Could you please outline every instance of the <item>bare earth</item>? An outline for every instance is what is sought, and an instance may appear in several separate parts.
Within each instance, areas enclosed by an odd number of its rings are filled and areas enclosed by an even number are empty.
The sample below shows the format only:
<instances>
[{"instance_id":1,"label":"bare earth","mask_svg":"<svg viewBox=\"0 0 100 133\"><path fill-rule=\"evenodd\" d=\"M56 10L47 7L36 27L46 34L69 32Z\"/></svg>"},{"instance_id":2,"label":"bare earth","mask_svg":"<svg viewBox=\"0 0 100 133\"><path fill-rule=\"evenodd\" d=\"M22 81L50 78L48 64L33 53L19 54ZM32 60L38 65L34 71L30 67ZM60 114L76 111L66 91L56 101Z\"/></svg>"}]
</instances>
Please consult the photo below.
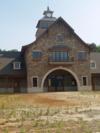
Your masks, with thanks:
<instances>
[{"instance_id":1,"label":"bare earth","mask_svg":"<svg viewBox=\"0 0 100 133\"><path fill-rule=\"evenodd\" d=\"M30 94L23 94L17 95L19 94L13 95L0 95L0 133L100 133L100 92L61 92L59 93L50 93Z\"/></svg>"}]
</instances>

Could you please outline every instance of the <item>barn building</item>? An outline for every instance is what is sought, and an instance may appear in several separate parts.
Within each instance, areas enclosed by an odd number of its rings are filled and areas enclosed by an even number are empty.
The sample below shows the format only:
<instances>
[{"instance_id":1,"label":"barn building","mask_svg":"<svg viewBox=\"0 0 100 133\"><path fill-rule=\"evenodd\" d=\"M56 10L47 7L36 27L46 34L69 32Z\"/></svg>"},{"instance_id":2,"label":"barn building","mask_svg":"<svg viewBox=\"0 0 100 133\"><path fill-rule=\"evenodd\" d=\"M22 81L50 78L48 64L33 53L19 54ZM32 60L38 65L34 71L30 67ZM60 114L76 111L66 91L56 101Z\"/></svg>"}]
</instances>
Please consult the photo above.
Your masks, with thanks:
<instances>
[{"instance_id":1,"label":"barn building","mask_svg":"<svg viewBox=\"0 0 100 133\"><path fill-rule=\"evenodd\" d=\"M8 51L1 51L0 54L0 93L23 93L44 92L48 92L71 91L83 91L100 90L100 53L92 52L90 45L86 43L77 35L72 27L61 17L57 18L53 16L53 10L52 12L49 8L49 6L45 12L44 10L43 17L43 18L38 21L36 28L37 28L36 35L36 40L30 44L23 46L20 52Z\"/></svg>"}]
</instances>

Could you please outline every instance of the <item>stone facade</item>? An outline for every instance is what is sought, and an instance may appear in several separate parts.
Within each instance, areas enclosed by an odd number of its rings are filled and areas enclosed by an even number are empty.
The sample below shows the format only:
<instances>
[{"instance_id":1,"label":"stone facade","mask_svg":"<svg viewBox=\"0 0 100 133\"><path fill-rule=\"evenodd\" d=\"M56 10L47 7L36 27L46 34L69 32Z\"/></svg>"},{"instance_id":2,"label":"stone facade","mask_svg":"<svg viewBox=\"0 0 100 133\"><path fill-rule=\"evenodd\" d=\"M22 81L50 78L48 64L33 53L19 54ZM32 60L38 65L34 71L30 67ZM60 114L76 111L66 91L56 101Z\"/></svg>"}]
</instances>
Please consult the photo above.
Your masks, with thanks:
<instances>
[{"instance_id":1,"label":"stone facade","mask_svg":"<svg viewBox=\"0 0 100 133\"><path fill-rule=\"evenodd\" d=\"M61 70L62 69L71 73L76 80L77 82L78 90L91 90L91 83L90 64L90 51L89 46L78 37L74 31L62 18L58 18L42 35L38 38L37 38L35 42L27 46L26 50L25 51L25 58L27 73L27 82L28 92L42 92L44 91L43 80L46 74L53 70L53 69L57 69ZM61 45L64 45L70 48L69 53L69 57L72 58L73 58L73 60L71 64L69 62L68 64L64 63L60 63L50 64L48 58L49 60L49 56L50 52L49 49L55 46L59 45L59 43L56 41L56 38L58 34L63 34L64 39L63 44L60 44ZM79 51L83 51L87 52L87 59L83 61L80 61L77 59L77 55ZM41 51L42 53L42 57L38 60L33 60L32 56L32 52L34 51ZM37 87L33 87L33 83L32 81L33 77L37 77L38 81L38 83ZM87 85L83 86L82 79L83 76L87 77Z\"/></svg>"},{"instance_id":2,"label":"stone facade","mask_svg":"<svg viewBox=\"0 0 100 133\"><path fill-rule=\"evenodd\" d=\"M91 54L91 50L89 45L84 42L74 31L70 25L62 18L61 17L57 19L53 16L53 12L48 8L44 13L45 16L41 19L39 21L37 25L36 38L36 40L32 43L22 47L22 48L21 52L13 52L15 53L9 52L2 52L0 58L0 92L5 93L3 92L11 93L15 92L16 93L26 92L28 93L39 92L60 91L89 91L94 90L93 87L96 91L96 85L99 91L99 86L100 86L98 81L100 80L100 71L98 76L98 73L97 75L99 69L99 65L97 65L98 70L90 69L90 68L91 56L94 61L95 61L99 55L92 54L92 56L90 54ZM14 70L13 65L14 62L18 62L21 63L21 68L16 70ZM94 55L95 55L96 58L94 58Z\"/></svg>"}]
</instances>

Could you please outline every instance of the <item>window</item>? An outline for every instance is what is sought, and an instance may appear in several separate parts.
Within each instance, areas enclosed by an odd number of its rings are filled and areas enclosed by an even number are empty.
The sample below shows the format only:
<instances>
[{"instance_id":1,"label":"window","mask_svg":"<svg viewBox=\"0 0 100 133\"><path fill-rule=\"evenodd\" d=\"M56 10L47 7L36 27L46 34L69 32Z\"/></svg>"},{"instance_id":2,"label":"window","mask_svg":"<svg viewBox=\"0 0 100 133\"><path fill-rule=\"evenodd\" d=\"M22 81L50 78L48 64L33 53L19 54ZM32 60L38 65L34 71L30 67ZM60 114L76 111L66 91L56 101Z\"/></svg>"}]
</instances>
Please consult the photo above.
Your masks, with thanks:
<instances>
[{"instance_id":1,"label":"window","mask_svg":"<svg viewBox=\"0 0 100 133\"><path fill-rule=\"evenodd\" d=\"M91 61L90 64L90 68L92 69L96 69L96 63L93 61Z\"/></svg>"},{"instance_id":2,"label":"window","mask_svg":"<svg viewBox=\"0 0 100 133\"><path fill-rule=\"evenodd\" d=\"M21 62L13 62L13 69L16 70L20 70L21 68Z\"/></svg>"},{"instance_id":3,"label":"window","mask_svg":"<svg viewBox=\"0 0 100 133\"><path fill-rule=\"evenodd\" d=\"M62 34L58 34L56 37L57 44L58 43L63 43L64 41L64 35Z\"/></svg>"},{"instance_id":4,"label":"window","mask_svg":"<svg viewBox=\"0 0 100 133\"><path fill-rule=\"evenodd\" d=\"M32 54L32 58L35 59L40 59L42 56L42 52L40 51L33 51Z\"/></svg>"},{"instance_id":5,"label":"window","mask_svg":"<svg viewBox=\"0 0 100 133\"><path fill-rule=\"evenodd\" d=\"M37 77L33 77L33 87L37 87Z\"/></svg>"},{"instance_id":6,"label":"window","mask_svg":"<svg viewBox=\"0 0 100 133\"><path fill-rule=\"evenodd\" d=\"M69 58L68 53L69 52L58 51L54 51L56 52L52 52L51 55L50 60L52 61L59 62L63 62L68 61Z\"/></svg>"},{"instance_id":7,"label":"window","mask_svg":"<svg viewBox=\"0 0 100 133\"><path fill-rule=\"evenodd\" d=\"M78 55L78 60L83 61L87 59L87 52L85 51L79 51L77 57Z\"/></svg>"},{"instance_id":8,"label":"window","mask_svg":"<svg viewBox=\"0 0 100 133\"><path fill-rule=\"evenodd\" d=\"M82 82L83 86L87 86L87 77L85 76L82 77Z\"/></svg>"}]
</instances>

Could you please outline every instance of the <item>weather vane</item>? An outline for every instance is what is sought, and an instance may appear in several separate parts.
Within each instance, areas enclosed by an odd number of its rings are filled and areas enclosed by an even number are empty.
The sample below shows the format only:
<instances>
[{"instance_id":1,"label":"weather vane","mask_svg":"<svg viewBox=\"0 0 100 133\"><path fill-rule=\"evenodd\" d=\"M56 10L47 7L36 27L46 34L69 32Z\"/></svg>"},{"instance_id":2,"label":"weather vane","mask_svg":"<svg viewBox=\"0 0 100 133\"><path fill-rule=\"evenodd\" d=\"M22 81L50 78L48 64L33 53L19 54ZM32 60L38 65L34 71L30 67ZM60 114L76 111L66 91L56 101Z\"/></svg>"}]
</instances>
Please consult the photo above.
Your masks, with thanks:
<instances>
[{"instance_id":1,"label":"weather vane","mask_svg":"<svg viewBox=\"0 0 100 133\"><path fill-rule=\"evenodd\" d=\"M47 7L51 6L50 5L50 1L48 0L47 1Z\"/></svg>"}]
</instances>

